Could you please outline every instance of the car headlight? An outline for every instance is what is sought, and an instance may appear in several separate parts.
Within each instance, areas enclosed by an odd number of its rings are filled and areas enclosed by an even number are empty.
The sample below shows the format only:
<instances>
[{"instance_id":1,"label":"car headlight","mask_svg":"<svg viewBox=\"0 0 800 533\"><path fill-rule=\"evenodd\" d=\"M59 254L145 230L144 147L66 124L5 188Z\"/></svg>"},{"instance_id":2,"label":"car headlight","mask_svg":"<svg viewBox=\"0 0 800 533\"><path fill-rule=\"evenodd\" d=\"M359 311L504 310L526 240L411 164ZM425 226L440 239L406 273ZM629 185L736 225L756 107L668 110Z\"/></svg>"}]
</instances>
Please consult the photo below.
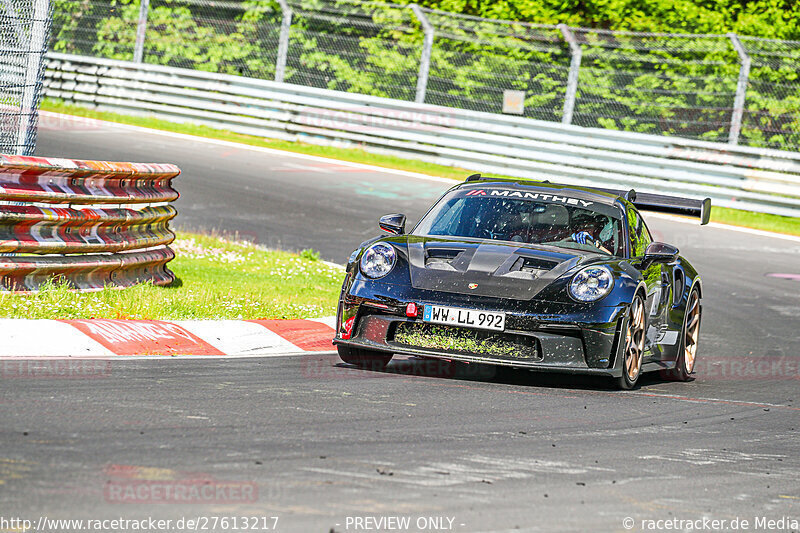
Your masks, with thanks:
<instances>
[{"instance_id":1,"label":"car headlight","mask_svg":"<svg viewBox=\"0 0 800 533\"><path fill-rule=\"evenodd\" d=\"M604 266L591 266L583 269L574 275L569 286L569 291L572 297L577 300L583 302L590 302L598 300L608 294L613 286L613 276L610 270Z\"/></svg>"},{"instance_id":2,"label":"car headlight","mask_svg":"<svg viewBox=\"0 0 800 533\"><path fill-rule=\"evenodd\" d=\"M360 265L362 273L368 277L374 279L380 278L388 274L392 269L396 261L396 254L394 248L390 245L383 242L379 242L372 245L364 252L361 258Z\"/></svg>"}]
</instances>

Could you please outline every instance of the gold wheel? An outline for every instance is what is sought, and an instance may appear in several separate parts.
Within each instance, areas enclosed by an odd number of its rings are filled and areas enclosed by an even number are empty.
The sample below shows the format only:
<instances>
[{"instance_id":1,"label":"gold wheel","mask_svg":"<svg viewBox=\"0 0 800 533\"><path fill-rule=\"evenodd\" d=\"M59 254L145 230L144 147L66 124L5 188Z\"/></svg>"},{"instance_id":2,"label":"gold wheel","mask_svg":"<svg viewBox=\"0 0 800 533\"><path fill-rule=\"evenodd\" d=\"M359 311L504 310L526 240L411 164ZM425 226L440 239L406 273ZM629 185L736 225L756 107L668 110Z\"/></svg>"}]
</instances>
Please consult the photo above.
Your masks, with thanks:
<instances>
[{"instance_id":1,"label":"gold wheel","mask_svg":"<svg viewBox=\"0 0 800 533\"><path fill-rule=\"evenodd\" d=\"M631 304L628 323L626 331L626 338L624 366L624 371L628 379L631 384L635 383L641 371L644 347L645 335L645 326L644 305L640 297L636 297Z\"/></svg>"},{"instance_id":2,"label":"gold wheel","mask_svg":"<svg viewBox=\"0 0 800 533\"><path fill-rule=\"evenodd\" d=\"M697 351L697 344L699 336L699 332L701 308L699 302L699 295L697 291L693 289L687 306L686 319L686 326L684 332L684 362L686 374L692 374L695 364Z\"/></svg>"}]
</instances>

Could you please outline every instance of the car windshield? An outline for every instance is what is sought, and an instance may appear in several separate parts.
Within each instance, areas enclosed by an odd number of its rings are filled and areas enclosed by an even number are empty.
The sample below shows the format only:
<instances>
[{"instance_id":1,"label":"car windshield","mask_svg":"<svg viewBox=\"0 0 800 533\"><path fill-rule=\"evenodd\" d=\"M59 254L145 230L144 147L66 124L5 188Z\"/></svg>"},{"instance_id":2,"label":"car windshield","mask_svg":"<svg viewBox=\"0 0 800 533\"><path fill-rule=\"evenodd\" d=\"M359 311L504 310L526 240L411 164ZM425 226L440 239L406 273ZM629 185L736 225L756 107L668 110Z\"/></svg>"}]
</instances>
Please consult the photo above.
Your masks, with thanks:
<instances>
[{"instance_id":1,"label":"car windshield","mask_svg":"<svg viewBox=\"0 0 800 533\"><path fill-rule=\"evenodd\" d=\"M566 196L499 188L461 189L450 192L439 201L420 222L412 233L416 235L449 236L552 245L618 256L623 255L623 234L620 209L613 206Z\"/></svg>"}]
</instances>

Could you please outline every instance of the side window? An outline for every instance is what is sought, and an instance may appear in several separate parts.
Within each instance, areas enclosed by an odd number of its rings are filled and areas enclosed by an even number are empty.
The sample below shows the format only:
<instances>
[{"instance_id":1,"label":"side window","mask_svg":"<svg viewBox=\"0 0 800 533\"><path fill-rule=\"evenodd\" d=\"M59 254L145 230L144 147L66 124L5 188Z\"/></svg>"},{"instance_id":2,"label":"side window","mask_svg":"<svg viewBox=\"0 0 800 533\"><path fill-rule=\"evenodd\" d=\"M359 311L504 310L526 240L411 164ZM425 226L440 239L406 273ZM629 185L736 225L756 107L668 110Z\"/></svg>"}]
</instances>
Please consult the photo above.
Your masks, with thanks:
<instances>
[{"instance_id":1,"label":"side window","mask_svg":"<svg viewBox=\"0 0 800 533\"><path fill-rule=\"evenodd\" d=\"M631 257L639 257L643 256L648 245L652 242L652 238L648 230L641 217L632 209L628 209L627 214L630 240L631 242Z\"/></svg>"},{"instance_id":2,"label":"side window","mask_svg":"<svg viewBox=\"0 0 800 533\"><path fill-rule=\"evenodd\" d=\"M653 241L652 237L646 225L643 220L639 216L641 232L640 233L640 238L642 249L642 251L640 255L644 255L647 248Z\"/></svg>"},{"instance_id":3,"label":"side window","mask_svg":"<svg viewBox=\"0 0 800 533\"><path fill-rule=\"evenodd\" d=\"M631 257L637 257L637 251L639 248L638 237L636 229L637 225L637 218L635 212L631 209L627 209L627 219L628 231L630 243L630 253Z\"/></svg>"}]
</instances>

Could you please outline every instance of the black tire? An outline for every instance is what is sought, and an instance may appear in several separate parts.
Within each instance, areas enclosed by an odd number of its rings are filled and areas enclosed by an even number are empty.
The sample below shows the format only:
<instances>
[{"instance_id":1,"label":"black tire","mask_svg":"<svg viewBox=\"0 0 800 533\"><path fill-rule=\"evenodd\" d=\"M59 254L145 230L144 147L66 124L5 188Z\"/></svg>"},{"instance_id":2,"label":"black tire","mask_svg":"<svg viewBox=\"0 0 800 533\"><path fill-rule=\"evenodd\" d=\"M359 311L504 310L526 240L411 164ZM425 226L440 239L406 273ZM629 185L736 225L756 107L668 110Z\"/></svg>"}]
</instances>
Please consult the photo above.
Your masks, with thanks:
<instances>
[{"instance_id":1,"label":"black tire","mask_svg":"<svg viewBox=\"0 0 800 533\"><path fill-rule=\"evenodd\" d=\"M614 380L617 388L627 390L634 388L641 374L646 329L645 310L645 303L642 297L637 294L629 307L625 327L621 333L621 340L624 344L622 355L623 359L622 366L622 375Z\"/></svg>"},{"instance_id":2,"label":"black tire","mask_svg":"<svg viewBox=\"0 0 800 533\"><path fill-rule=\"evenodd\" d=\"M388 354L369 350L351 348L339 345L337 348L338 354L342 361L365 369L379 371L384 369L392 358L392 354Z\"/></svg>"},{"instance_id":3,"label":"black tire","mask_svg":"<svg viewBox=\"0 0 800 533\"><path fill-rule=\"evenodd\" d=\"M697 349L697 345L701 320L701 314L702 308L700 304L700 296L697 288L693 288L687 300L687 305L682 327L677 359L674 371L669 373L669 378L680 381L689 381L696 365Z\"/></svg>"}]
</instances>

